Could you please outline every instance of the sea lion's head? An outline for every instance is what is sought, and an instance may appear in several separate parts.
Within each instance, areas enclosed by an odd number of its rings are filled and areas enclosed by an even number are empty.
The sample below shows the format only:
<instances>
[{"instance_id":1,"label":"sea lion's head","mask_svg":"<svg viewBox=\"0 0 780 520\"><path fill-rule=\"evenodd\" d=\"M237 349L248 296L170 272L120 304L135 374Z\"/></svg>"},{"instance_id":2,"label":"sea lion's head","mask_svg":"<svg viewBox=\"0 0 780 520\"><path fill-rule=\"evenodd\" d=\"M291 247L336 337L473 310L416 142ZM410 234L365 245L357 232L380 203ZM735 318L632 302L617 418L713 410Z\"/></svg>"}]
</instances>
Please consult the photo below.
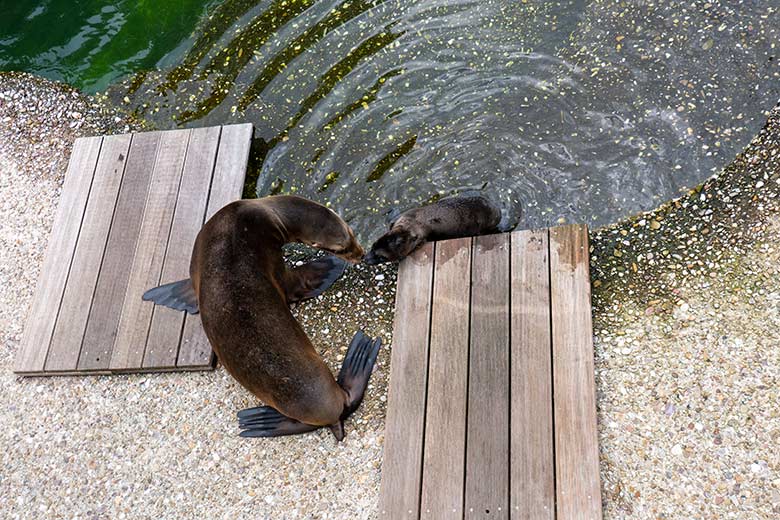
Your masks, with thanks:
<instances>
[{"instance_id":1,"label":"sea lion's head","mask_svg":"<svg viewBox=\"0 0 780 520\"><path fill-rule=\"evenodd\" d=\"M319 228L313 241L302 240L311 246L331 253L353 263L359 263L362 259L365 253L363 249L357 240L351 228L342 219L337 217L336 219L324 219L318 222Z\"/></svg>"},{"instance_id":2,"label":"sea lion's head","mask_svg":"<svg viewBox=\"0 0 780 520\"><path fill-rule=\"evenodd\" d=\"M426 240L420 233L416 233L413 229L403 226L396 226L387 233L381 237L372 245L371 249L364 259L364 262L370 265L374 265L386 262L395 262L401 260L410 254Z\"/></svg>"}]
</instances>

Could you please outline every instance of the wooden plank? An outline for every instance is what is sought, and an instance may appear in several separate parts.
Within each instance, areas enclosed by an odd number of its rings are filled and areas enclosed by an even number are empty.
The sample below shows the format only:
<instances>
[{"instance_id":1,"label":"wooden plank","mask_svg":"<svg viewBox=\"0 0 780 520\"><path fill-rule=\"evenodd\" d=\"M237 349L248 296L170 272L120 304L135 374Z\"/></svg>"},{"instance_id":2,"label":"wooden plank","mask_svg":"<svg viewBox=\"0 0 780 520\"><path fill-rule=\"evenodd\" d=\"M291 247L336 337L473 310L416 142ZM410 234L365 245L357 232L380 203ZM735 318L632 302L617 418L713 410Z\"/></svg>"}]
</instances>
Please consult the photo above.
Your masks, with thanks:
<instances>
[{"instance_id":1,"label":"wooden plank","mask_svg":"<svg viewBox=\"0 0 780 520\"><path fill-rule=\"evenodd\" d=\"M402 262L399 268L393 341L390 381L380 496L380 518L397 519L417 519L419 515L425 411L428 365L428 352L434 247L433 243L428 243Z\"/></svg>"},{"instance_id":2,"label":"wooden plank","mask_svg":"<svg viewBox=\"0 0 780 520\"><path fill-rule=\"evenodd\" d=\"M224 125L222 129L209 199L206 220L228 203L240 199L242 195L253 130L252 124Z\"/></svg>"},{"instance_id":3,"label":"wooden plank","mask_svg":"<svg viewBox=\"0 0 780 520\"><path fill-rule=\"evenodd\" d=\"M102 137L78 138L74 145L62 188L61 195L40 274L25 326L19 351L15 360L14 371L22 373L27 372L38 372L43 370L47 353L67 279L90 189L102 142Z\"/></svg>"},{"instance_id":4,"label":"wooden plank","mask_svg":"<svg viewBox=\"0 0 780 520\"><path fill-rule=\"evenodd\" d=\"M73 260L73 264L64 293L59 317L54 331L45 366L45 371L60 371L76 369L92 300L120 187L131 142L131 135L105 136L94 176L91 190Z\"/></svg>"},{"instance_id":5,"label":"wooden plank","mask_svg":"<svg viewBox=\"0 0 780 520\"><path fill-rule=\"evenodd\" d=\"M421 518L426 519L462 518L465 454L469 340L471 255L472 240L467 238L437 242L436 250L430 341L428 392L424 447L421 506Z\"/></svg>"},{"instance_id":6,"label":"wooden plank","mask_svg":"<svg viewBox=\"0 0 780 520\"><path fill-rule=\"evenodd\" d=\"M109 365L111 369L140 368L144 357L144 350L152 316L152 305L142 300L143 292L159 283L181 179L190 133L190 129L162 132L147 196L138 238L128 282L124 297L118 326ZM162 363L154 366L168 366Z\"/></svg>"},{"instance_id":7,"label":"wooden plank","mask_svg":"<svg viewBox=\"0 0 780 520\"><path fill-rule=\"evenodd\" d=\"M510 393L510 510L512 520L538 520L555 518L555 495L553 443L551 349L548 243L547 229L538 231L519 231L511 234L511 307L510 358L511 362Z\"/></svg>"},{"instance_id":8,"label":"wooden plank","mask_svg":"<svg viewBox=\"0 0 780 520\"><path fill-rule=\"evenodd\" d=\"M223 126L214 170L206 217L206 221L227 203L240 199L242 194L253 129L251 124ZM209 366L213 364L213 352L201 325L199 315L186 315L177 362L177 366L186 367Z\"/></svg>"},{"instance_id":9,"label":"wooden plank","mask_svg":"<svg viewBox=\"0 0 780 520\"><path fill-rule=\"evenodd\" d=\"M469 371L469 380L466 461L465 504L465 519L508 517L509 409L508 385L509 378L509 236L504 234L475 237L472 264L472 296Z\"/></svg>"},{"instance_id":10,"label":"wooden plank","mask_svg":"<svg viewBox=\"0 0 780 520\"><path fill-rule=\"evenodd\" d=\"M108 368L132 265L131 259L136 248L151 176L161 135L160 132L134 134L130 148L127 163L111 227L105 253L98 277L97 287L93 298L78 364L78 370L98 370Z\"/></svg>"},{"instance_id":11,"label":"wooden plank","mask_svg":"<svg viewBox=\"0 0 780 520\"><path fill-rule=\"evenodd\" d=\"M558 520L602 519L600 490L598 436L597 432L589 269L588 237L586 226L564 226L550 229L550 269L552 324L554 409L557 512Z\"/></svg>"},{"instance_id":12,"label":"wooden plank","mask_svg":"<svg viewBox=\"0 0 780 520\"><path fill-rule=\"evenodd\" d=\"M175 204L175 211L167 248L161 277L147 288L183 279L189 277L189 267L194 241L204 221L209 191L220 137L220 127L193 129L188 148L178 197ZM154 306L152 302L142 302L153 312L143 359L143 367L160 367L175 366L185 316L183 312L160 306Z\"/></svg>"}]
</instances>

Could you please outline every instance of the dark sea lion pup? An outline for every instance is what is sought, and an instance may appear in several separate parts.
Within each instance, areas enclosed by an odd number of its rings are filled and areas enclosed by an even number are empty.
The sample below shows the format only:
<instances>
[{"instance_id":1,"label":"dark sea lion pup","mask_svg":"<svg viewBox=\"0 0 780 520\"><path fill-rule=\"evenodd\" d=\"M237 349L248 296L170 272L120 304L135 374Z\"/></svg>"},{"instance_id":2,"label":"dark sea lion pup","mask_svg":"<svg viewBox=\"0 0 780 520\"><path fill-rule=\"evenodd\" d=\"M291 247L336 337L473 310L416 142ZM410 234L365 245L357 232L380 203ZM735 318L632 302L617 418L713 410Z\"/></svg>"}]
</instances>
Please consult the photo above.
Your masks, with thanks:
<instances>
[{"instance_id":1,"label":"dark sea lion pup","mask_svg":"<svg viewBox=\"0 0 780 520\"><path fill-rule=\"evenodd\" d=\"M176 308L199 310L205 332L221 363L239 383L268 405L239 412L239 423L244 437L269 437L302 433L329 426L338 440L344 438L343 422L360 404L381 344L359 332L353 338L336 380L289 309L290 302L318 295L341 274L345 265L344 261L333 257L311 262L295 269L287 269L283 259L282 245L292 242L299 242L328 251L351 262L361 261L363 251L349 226L329 208L299 197L277 196L254 200L241 200L225 206L206 223L197 236L190 265L190 279L149 290L144 298Z\"/></svg>"},{"instance_id":2,"label":"dark sea lion pup","mask_svg":"<svg viewBox=\"0 0 780 520\"><path fill-rule=\"evenodd\" d=\"M426 242L430 241L488 234L497 232L502 218L500 207L482 196L464 196L443 199L431 204L409 210L390 221L391 229L376 241L364 259L366 263L371 265L387 262L400 261Z\"/></svg>"}]
</instances>

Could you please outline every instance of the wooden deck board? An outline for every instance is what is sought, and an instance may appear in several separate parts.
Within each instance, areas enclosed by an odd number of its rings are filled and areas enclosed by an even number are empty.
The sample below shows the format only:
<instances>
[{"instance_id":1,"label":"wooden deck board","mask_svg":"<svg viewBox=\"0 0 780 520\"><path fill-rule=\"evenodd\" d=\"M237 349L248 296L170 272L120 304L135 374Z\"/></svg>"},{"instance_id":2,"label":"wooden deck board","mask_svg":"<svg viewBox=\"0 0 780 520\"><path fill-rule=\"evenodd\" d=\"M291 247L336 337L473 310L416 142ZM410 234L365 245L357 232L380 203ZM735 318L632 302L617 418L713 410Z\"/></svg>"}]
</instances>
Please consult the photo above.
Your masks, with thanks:
<instances>
[{"instance_id":1,"label":"wooden deck board","mask_svg":"<svg viewBox=\"0 0 780 520\"><path fill-rule=\"evenodd\" d=\"M114 343L132 265L131 261L137 244L145 202L161 136L160 132L135 134L131 145L115 211L93 298L77 366L81 370L96 370L109 368Z\"/></svg>"},{"instance_id":2,"label":"wooden deck board","mask_svg":"<svg viewBox=\"0 0 780 520\"><path fill-rule=\"evenodd\" d=\"M512 520L534 520L553 519L555 514L552 406L552 380L548 244L548 231L518 231L511 234L511 322L510 433L510 511Z\"/></svg>"},{"instance_id":3,"label":"wooden deck board","mask_svg":"<svg viewBox=\"0 0 780 520\"><path fill-rule=\"evenodd\" d=\"M222 207L228 203L241 197L244 182L246 166L249 157L250 141L253 128L251 124L223 126L213 176L212 185L206 213L206 221ZM199 315L186 315L177 362L178 367L207 367L213 364L214 355L201 324Z\"/></svg>"},{"instance_id":4,"label":"wooden deck board","mask_svg":"<svg viewBox=\"0 0 780 520\"><path fill-rule=\"evenodd\" d=\"M186 278L192 245L208 211L209 216L222 206L241 197L252 134L251 124L78 139L74 146L42 271L29 313L20 350L15 363L15 372L25 375L47 375L121 373L139 371L195 370L213 367L213 354L196 317L184 325L184 314L158 308L140 299L143 292L172 276ZM149 350L147 336L153 339Z\"/></svg>"},{"instance_id":5,"label":"wooden deck board","mask_svg":"<svg viewBox=\"0 0 780 520\"><path fill-rule=\"evenodd\" d=\"M29 312L30 318L26 321L19 351L15 360L15 371L21 373L35 373L43 370L52 334L55 327L62 297L66 284L81 225L82 217L88 200L89 192L102 143L102 137L93 137L77 141L74 145L63 185L61 198L54 221L41 272Z\"/></svg>"},{"instance_id":6,"label":"wooden deck board","mask_svg":"<svg viewBox=\"0 0 780 520\"><path fill-rule=\"evenodd\" d=\"M475 237L473 247L471 301L471 327L469 357L468 421L466 454L465 519L503 517L508 512L509 404L509 234Z\"/></svg>"},{"instance_id":7,"label":"wooden deck board","mask_svg":"<svg viewBox=\"0 0 780 520\"><path fill-rule=\"evenodd\" d=\"M465 238L438 242L436 246L433 298L437 305L432 309L428 393L429 410L426 417L421 506L421 519L444 519L462 516L465 448L466 411L468 376L468 360L471 259L471 238Z\"/></svg>"},{"instance_id":8,"label":"wooden deck board","mask_svg":"<svg viewBox=\"0 0 780 520\"><path fill-rule=\"evenodd\" d=\"M558 520L597 520L602 518L600 488L593 349L590 298L588 237L584 226L569 226L551 229L549 243L552 322L554 409L556 469L557 516Z\"/></svg>"},{"instance_id":9,"label":"wooden deck board","mask_svg":"<svg viewBox=\"0 0 780 520\"><path fill-rule=\"evenodd\" d=\"M380 517L395 520L418 518L420 499L426 395L431 295L432 290L434 245L430 243L422 247L400 265L396 302L396 315L391 358L391 370L385 439L385 451L393 454L384 461L379 508Z\"/></svg>"},{"instance_id":10,"label":"wooden deck board","mask_svg":"<svg viewBox=\"0 0 780 520\"><path fill-rule=\"evenodd\" d=\"M193 130L190 140L179 196L176 204L175 213L169 236L162 274L159 283L164 284L188 278L192 246L200 229L204 222L208 198L221 130L218 126ZM185 314L162 306L154 306L152 320L146 344L146 351L149 357L144 359L144 366L150 366L153 353L162 351L180 344ZM176 365L177 352L169 363Z\"/></svg>"},{"instance_id":11,"label":"wooden deck board","mask_svg":"<svg viewBox=\"0 0 780 520\"><path fill-rule=\"evenodd\" d=\"M151 179L127 286L122 301L122 307L109 367L116 369L140 367L143 361L145 366L165 367L170 365L162 362L146 364L144 348L149 330L154 306L142 300L142 295L147 289L159 285L167 243L165 239L169 236L191 130L178 130L162 133Z\"/></svg>"},{"instance_id":12,"label":"wooden deck board","mask_svg":"<svg viewBox=\"0 0 780 520\"><path fill-rule=\"evenodd\" d=\"M51 342L45 366L46 371L76 370L80 349L103 255L125 165L131 140L131 135L105 136L94 176L73 260L73 264L63 296L60 312Z\"/></svg>"},{"instance_id":13,"label":"wooden deck board","mask_svg":"<svg viewBox=\"0 0 780 520\"><path fill-rule=\"evenodd\" d=\"M601 519L587 235L584 225L555 228L433 243L434 257L421 264L418 258L402 262L399 271L379 518ZM433 275L433 296L427 305L424 294ZM426 332L424 319L430 315L430 330Z\"/></svg>"}]
</instances>

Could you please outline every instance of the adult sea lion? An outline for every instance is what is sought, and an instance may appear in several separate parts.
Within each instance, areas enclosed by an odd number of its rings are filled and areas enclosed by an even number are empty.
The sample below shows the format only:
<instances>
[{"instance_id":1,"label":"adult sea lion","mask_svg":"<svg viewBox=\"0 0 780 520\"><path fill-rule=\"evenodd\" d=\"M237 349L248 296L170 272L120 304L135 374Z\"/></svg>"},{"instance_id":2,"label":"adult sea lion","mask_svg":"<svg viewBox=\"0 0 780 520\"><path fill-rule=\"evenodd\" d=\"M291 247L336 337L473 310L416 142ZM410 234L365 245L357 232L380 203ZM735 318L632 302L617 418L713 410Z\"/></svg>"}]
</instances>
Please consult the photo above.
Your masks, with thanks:
<instances>
[{"instance_id":1,"label":"adult sea lion","mask_svg":"<svg viewBox=\"0 0 780 520\"><path fill-rule=\"evenodd\" d=\"M487 234L497 232L502 218L500 207L482 196L464 196L443 199L431 204L409 210L390 220L390 229L373 244L364 261L371 265L391 261L400 261L427 241Z\"/></svg>"},{"instance_id":2,"label":"adult sea lion","mask_svg":"<svg viewBox=\"0 0 780 520\"><path fill-rule=\"evenodd\" d=\"M220 361L239 383L268 405L239 412L239 423L244 437L268 437L303 433L328 425L338 440L343 438L343 422L360 404L381 344L358 331L353 338L336 380L290 311L289 303L321 294L343 271L346 262L334 257L314 261L294 269L287 268L283 259L282 245L292 242L300 242L329 252L351 262L359 262L364 253L348 225L331 210L317 203L296 196L275 196L260 199L235 201L218 211L201 229L194 245L190 268L190 279L172 283L147 291L143 298L170 307L200 312L204 330Z\"/></svg>"}]
</instances>

